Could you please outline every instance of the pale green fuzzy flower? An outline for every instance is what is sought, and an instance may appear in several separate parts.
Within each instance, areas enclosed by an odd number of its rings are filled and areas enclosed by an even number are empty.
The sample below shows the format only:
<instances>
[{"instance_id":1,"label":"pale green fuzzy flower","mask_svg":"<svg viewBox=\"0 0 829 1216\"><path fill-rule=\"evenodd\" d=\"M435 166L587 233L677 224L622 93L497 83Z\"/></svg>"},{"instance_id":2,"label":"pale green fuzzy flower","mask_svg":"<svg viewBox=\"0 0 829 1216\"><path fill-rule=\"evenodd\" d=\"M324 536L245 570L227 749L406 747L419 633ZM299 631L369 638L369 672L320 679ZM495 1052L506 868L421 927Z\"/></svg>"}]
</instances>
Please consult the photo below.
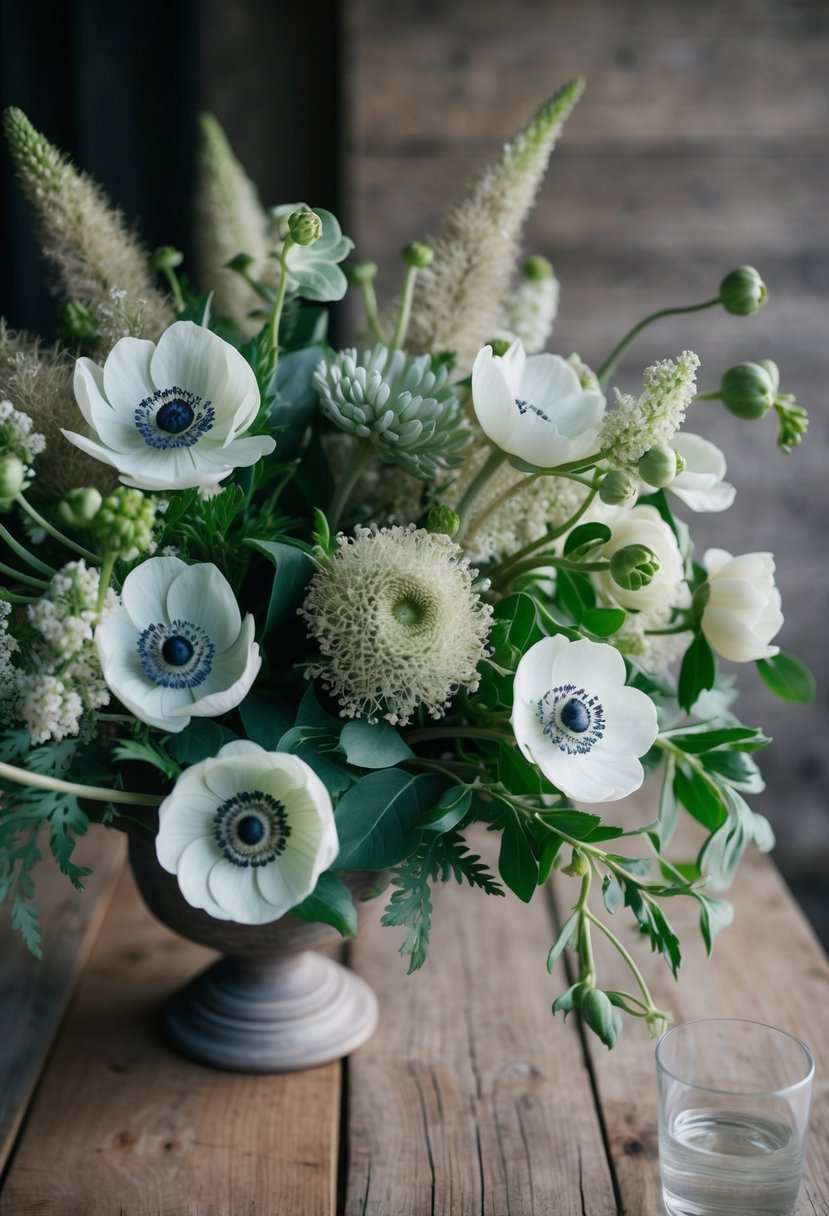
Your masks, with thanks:
<instances>
[{"instance_id":1,"label":"pale green fuzzy flower","mask_svg":"<svg viewBox=\"0 0 829 1216\"><path fill-rule=\"evenodd\" d=\"M535 354L545 349L552 334L558 309L560 288L552 266L546 259L536 257L529 260L522 269L522 277L505 303L497 337L505 336L510 341L520 337L528 354ZM547 273L540 273L543 267L549 268Z\"/></svg>"},{"instance_id":2,"label":"pale green fuzzy flower","mask_svg":"<svg viewBox=\"0 0 829 1216\"><path fill-rule=\"evenodd\" d=\"M103 550L114 554L128 562L149 550L153 544L153 530L156 518L154 501L137 489L121 486L105 499L93 519L92 526L101 544Z\"/></svg>"},{"instance_id":3,"label":"pale green fuzzy flower","mask_svg":"<svg viewBox=\"0 0 829 1216\"><path fill-rule=\"evenodd\" d=\"M309 678L319 676L340 702L342 716L382 717L394 724L408 722L419 705L437 719L461 687L475 692L479 681L477 666L485 656L492 611L472 586L477 574L458 546L444 535L410 527L358 528L354 538L339 537L339 548L326 569L315 574L301 611L322 658L308 669Z\"/></svg>"},{"instance_id":4,"label":"pale green fuzzy flower","mask_svg":"<svg viewBox=\"0 0 829 1216\"><path fill-rule=\"evenodd\" d=\"M269 255L275 243L270 216L260 203L256 188L235 156L224 131L213 115L205 113L199 116L199 143L197 157L197 186L194 199L194 242L198 281L203 289L214 289L214 312L232 320L246 337L252 336L261 326L261 320L251 319L249 314L262 303L244 276L226 268L226 264L239 254L244 252L251 260L248 271L251 278L268 286L276 286L279 274L278 262Z\"/></svg>"},{"instance_id":5,"label":"pale green fuzzy flower","mask_svg":"<svg viewBox=\"0 0 829 1216\"><path fill-rule=\"evenodd\" d=\"M469 368L479 349L496 333L501 322L502 302L508 293L517 258L520 235L562 125L583 91L584 79L575 78L550 98L513 140L505 144L499 157L487 165L445 213L436 239L430 242L434 249L433 264L418 274L406 345L416 353L454 350L462 374Z\"/></svg>"},{"instance_id":6,"label":"pale green fuzzy flower","mask_svg":"<svg viewBox=\"0 0 829 1216\"><path fill-rule=\"evenodd\" d=\"M462 458L459 451L470 437L445 365L432 371L430 356L413 357L379 344L369 351L359 352L350 348L319 364L314 375L314 384L320 396L323 413L342 430L373 443L379 460L400 465L413 475L425 480L432 478L438 469L459 464Z\"/></svg>"},{"instance_id":7,"label":"pale green fuzzy flower","mask_svg":"<svg viewBox=\"0 0 829 1216\"><path fill-rule=\"evenodd\" d=\"M686 410L696 394L696 371L700 360L693 352L685 351L675 360L663 360L647 368L643 378L645 391L637 401L630 395L616 391L616 408L605 416L600 435L600 446L606 450L612 463L632 469L649 449L661 443L668 443L684 421Z\"/></svg>"},{"instance_id":8,"label":"pale green fuzzy flower","mask_svg":"<svg viewBox=\"0 0 829 1216\"><path fill-rule=\"evenodd\" d=\"M34 128L21 110L13 107L4 112L5 130L20 181L37 215L43 251L56 265L61 281L61 294L88 307L97 323L103 347L108 350L125 333L156 339L175 318L171 302L155 288L146 254L90 177L76 170L67 159ZM118 309L113 308L112 292L120 293Z\"/></svg>"}]
</instances>

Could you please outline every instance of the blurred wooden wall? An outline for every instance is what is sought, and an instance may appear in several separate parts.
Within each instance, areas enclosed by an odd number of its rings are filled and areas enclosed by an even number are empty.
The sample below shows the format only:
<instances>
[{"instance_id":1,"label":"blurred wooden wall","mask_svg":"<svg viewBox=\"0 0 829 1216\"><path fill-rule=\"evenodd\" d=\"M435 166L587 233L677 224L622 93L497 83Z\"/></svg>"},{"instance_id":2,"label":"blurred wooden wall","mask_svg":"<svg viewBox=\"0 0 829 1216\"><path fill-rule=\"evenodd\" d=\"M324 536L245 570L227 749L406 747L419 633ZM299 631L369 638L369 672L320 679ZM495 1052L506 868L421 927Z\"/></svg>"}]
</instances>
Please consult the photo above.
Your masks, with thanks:
<instances>
[{"instance_id":1,"label":"blurred wooden wall","mask_svg":"<svg viewBox=\"0 0 829 1216\"><path fill-rule=\"evenodd\" d=\"M829 857L829 696L827 541L827 382L829 378L829 162L829 4L824 0L578 0L456 0L354 0L343 7L346 98L345 209L360 254L381 263L380 289L392 296L397 286L399 247L434 230L440 211L467 175L519 127L548 94L576 73L587 76L587 91L566 127L527 233L527 249L550 257L562 281L562 306L551 348L565 354L575 349L594 367L633 322L656 308L711 298L725 272L742 263L758 265L770 289L770 302L755 318L739 319L715 312L658 324L635 345L614 379L624 390L636 392L644 365L689 347L702 357L701 388L715 388L725 367L746 359L771 357L781 366L783 387L811 410L811 429L804 447L788 457L776 451L774 419L742 424L708 403L701 429L724 449L739 497L729 513L692 519L699 545L775 552L786 622L779 641L812 662L819 679L818 703L812 708L786 707L766 692L751 667L740 670L745 718L776 738L763 763L769 790L752 804L772 818L779 836L778 860L829 940L829 915L822 894Z\"/></svg>"}]
</instances>

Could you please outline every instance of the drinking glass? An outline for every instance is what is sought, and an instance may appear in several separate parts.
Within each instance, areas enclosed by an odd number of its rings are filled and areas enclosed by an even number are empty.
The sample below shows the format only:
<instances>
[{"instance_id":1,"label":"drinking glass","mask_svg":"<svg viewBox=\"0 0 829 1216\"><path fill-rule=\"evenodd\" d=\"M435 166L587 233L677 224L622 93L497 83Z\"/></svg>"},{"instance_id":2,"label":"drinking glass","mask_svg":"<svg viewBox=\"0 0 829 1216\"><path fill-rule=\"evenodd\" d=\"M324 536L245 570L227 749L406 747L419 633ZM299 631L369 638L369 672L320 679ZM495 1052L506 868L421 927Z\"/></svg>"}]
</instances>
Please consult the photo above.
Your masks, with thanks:
<instances>
[{"instance_id":1,"label":"drinking glass","mask_svg":"<svg viewBox=\"0 0 829 1216\"><path fill-rule=\"evenodd\" d=\"M676 1026L663 1035L656 1047L659 1111L659 1153L664 1205L669 1216L790 1216L794 1211L805 1157L814 1064L812 1054L804 1044L784 1031L749 1020L705 1019Z\"/></svg>"}]
</instances>

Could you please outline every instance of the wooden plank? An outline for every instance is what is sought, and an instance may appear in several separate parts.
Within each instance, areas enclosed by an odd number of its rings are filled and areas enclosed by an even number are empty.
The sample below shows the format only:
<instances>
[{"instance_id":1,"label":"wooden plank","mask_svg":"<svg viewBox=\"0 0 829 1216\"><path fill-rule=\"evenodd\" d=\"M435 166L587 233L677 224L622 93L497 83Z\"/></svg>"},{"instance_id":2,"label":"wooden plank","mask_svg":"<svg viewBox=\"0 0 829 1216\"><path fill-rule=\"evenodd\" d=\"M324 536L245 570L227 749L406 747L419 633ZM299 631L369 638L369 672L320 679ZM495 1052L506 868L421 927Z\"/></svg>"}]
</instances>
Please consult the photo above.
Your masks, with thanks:
<instances>
[{"instance_id":1,"label":"wooden plank","mask_svg":"<svg viewBox=\"0 0 829 1216\"><path fill-rule=\"evenodd\" d=\"M748 855L728 897L735 904L735 921L716 941L713 957L707 960L699 935L693 900L675 900L667 910L682 943L684 956L678 986L661 960L651 956L637 931L617 914L614 929L647 975L656 1003L673 1012L675 1023L706 1017L747 1018L780 1027L802 1039L815 1055L816 1067L807 1168L795 1216L825 1216L829 1211L829 1021L824 1014L829 1003L829 962L771 860L754 852ZM610 1054L588 1034L587 1041L624 1209L632 1214L661 1211L661 1191L659 1179L654 1047L641 1027L629 1022ZM630 987L629 973L610 946L598 939L595 949L601 985ZM691 832L683 840L696 838Z\"/></svg>"},{"instance_id":2,"label":"wooden plank","mask_svg":"<svg viewBox=\"0 0 829 1216\"><path fill-rule=\"evenodd\" d=\"M339 1063L288 1076L252 1077L214 1071L175 1056L160 1039L156 1018L161 1001L213 957L211 952L178 938L152 919L139 899L130 872L125 872L32 1107L0 1201L1 1216L202 1216L271 1216L278 1212L334 1216L340 1081Z\"/></svg>"},{"instance_id":3,"label":"wooden plank","mask_svg":"<svg viewBox=\"0 0 829 1216\"><path fill-rule=\"evenodd\" d=\"M43 960L33 958L10 923L7 908L0 924L0 1172L5 1167L31 1095L38 1080L59 1025L107 909L124 857L124 839L119 833L94 830L77 846L77 863L92 868L83 895L73 889L66 878L47 862L36 873L41 920Z\"/></svg>"},{"instance_id":4,"label":"wooden plank","mask_svg":"<svg viewBox=\"0 0 829 1216\"><path fill-rule=\"evenodd\" d=\"M372 984L380 998L381 1022L374 1038L353 1056L349 1065L348 1123L349 1155L345 1216L553 1216L609 1216L617 1211L588 1076L576 1027L553 1021L550 1011L552 992L544 966L553 928L542 896L527 908L511 896L503 900L451 886L435 890L434 942L424 971L407 978L404 961L396 955L400 932L379 926L379 917L364 926L352 950L352 966Z\"/></svg>"}]
</instances>

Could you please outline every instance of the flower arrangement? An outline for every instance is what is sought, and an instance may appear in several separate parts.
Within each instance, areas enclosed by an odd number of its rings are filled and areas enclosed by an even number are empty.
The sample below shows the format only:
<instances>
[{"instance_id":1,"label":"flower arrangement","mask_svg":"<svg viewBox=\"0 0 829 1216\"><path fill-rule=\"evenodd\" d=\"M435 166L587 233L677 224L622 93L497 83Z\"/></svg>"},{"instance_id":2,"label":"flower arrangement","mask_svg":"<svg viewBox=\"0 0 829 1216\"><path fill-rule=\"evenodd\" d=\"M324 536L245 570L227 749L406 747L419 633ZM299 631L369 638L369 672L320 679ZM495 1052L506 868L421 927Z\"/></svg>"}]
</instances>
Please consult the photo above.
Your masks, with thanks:
<instances>
[{"instance_id":1,"label":"flower arrangement","mask_svg":"<svg viewBox=\"0 0 829 1216\"><path fill-rule=\"evenodd\" d=\"M766 359L733 367L715 390L698 391L699 357L687 350L645 369L642 389L609 388L620 355L651 320L708 307L747 317L766 301L766 286L750 266L730 272L709 301L653 313L619 341L599 368L547 351L560 290L549 261L519 258L521 232L560 130L584 86L578 78L556 93L447 210L436 240L407 246L399 298L381 311L375 297L376 266L355 259L334 215L299 203L264 209L214 118L203 118L196 220L198 263L185 278L177 250L146 255L101 192L14 109L4 115L7 138L62 300L58 345L0 328L0 895L33 953L39 952L33 876L43 842L76 887L87 872L73 860L74 843L92 821L155 833L157 858L189 903L215 918L257 925L291 913L354 935L355 911L342 871L373 870L391 882L384 923L402 927L410 971L427 960L434 883L456 879L495 897L508 888L526 902L554 871L577 880L575 903L548 955L550 971L569 947L576 974L552 1010L575 1011L611 1047L624 1011L658 1034L669 1015L655 1006L645 978L611 924L625 909L676 975L681 949L664 908L680 896L696 901L706 948L733 915L722 897L748 844L771 849L772 830L743 797L763 789L754 754L770 741L735 717L733 681L717 660L754 664L772 691L794 701L811 697L810 673L773 643L783 621L771 554L695 553L685 513L725 511L735 498L721 451L683 424L705 428L706 401L720 401L740 419L775 415L784 452L801 442L807 419ZM648 772L662 773L658 818L646 824L615 824L603 808L636 792ZM366 314L354 346L335 351L326 339L329 306L353 288ZM605 990L595 967L591 937L607 937L631 969L631 991ZM670 840L681 807L706 829L696 860L670 861ZM481 822L498 838L497 874L468 847L466 830Z\"/></svg>"}]
</instances>

